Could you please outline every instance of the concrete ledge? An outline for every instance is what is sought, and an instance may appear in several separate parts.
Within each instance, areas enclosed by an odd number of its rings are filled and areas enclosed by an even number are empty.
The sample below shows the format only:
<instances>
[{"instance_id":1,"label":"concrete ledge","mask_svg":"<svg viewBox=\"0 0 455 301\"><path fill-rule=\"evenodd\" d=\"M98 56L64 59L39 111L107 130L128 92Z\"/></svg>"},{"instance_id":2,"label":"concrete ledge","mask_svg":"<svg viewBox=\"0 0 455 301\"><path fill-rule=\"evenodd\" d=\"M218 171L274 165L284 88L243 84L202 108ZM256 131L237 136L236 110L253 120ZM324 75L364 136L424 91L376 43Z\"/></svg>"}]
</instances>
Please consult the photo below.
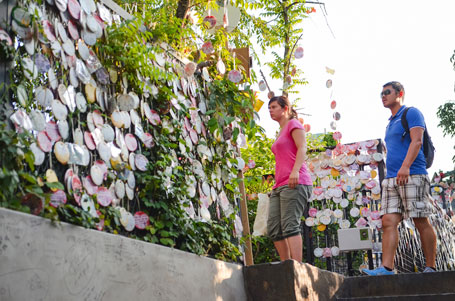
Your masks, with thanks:
<instances>
[{"instance_id":1,"label":"concrete ledge","mask_svg":"<svg viewBox=\"0 0 455 301\"><path fill-rule=\"evenodd\" d=\"M336 296L340 298L360 298L367 297L394 296L397 298L399 296L422 295L423 298L426 295L439 295L450 294L455 294L455 271L444 271L446 272L426 273L414 273L385 276L363 276L346 278L343 285L342 289Z\"/></svg>"},{"instance_id":2,"label":"concrete ledge","mask_svg":"<svg viewBox=\"0 0 455 301\"><path fill-rule=\"evenodd\" d=\"M120 236L87 229L64 223L55 225L46 219L6 209L0 207L0 301L17 300L67 300L93 300L97 301L126 300L193 300L197 301L246 300L246 295L242 270L243 266L202 257L189 253Z\"/></svg>"},{"instance_id":3,"label":"concrete ledge","mask_svg":"<svg viewBox=\"0 0 455 301\"><path fill-rule=\"evenodd\" d=\"M340 288L345 278L344 276L317 268L311 265L291 260L281 262L255 265L244 268L245 287L247 292L248 300L254 301L283 300L289 301L312 300L329 300L334 299L336 293Z\"/></svg>"}]
</instances>

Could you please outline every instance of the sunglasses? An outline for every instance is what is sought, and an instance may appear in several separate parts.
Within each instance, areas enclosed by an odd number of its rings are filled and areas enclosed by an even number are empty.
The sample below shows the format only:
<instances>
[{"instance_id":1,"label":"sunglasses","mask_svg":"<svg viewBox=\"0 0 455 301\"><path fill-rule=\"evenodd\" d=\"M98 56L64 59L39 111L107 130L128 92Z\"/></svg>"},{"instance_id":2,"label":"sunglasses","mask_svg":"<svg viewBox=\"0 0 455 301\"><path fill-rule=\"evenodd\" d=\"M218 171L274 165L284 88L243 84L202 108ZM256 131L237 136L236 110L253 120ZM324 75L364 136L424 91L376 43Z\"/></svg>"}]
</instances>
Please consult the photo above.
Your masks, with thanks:
<instances>
[{"instance_id":1,"label":"sunglasses","mask_svg":"<svg viewBox=\"0 0 455 301\"><path fill-rule=\"evenodd\" d=\"M381 92L380 94L381 98L384 96L386 96L392 93L393 92L389 89L386 90Z\"/></svg>"}]
</instances>

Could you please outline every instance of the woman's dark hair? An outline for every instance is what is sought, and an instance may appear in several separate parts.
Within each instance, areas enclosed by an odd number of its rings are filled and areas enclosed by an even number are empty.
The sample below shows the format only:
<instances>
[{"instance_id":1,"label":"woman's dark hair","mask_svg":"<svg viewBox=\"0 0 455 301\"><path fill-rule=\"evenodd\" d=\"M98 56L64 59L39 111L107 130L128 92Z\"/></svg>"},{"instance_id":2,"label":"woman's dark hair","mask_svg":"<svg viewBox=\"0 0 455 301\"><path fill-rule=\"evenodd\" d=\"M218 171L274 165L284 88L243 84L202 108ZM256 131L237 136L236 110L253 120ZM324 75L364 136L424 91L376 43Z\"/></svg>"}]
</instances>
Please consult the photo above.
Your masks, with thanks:
<instances>
[{"instance_id":1,"label":"woman's dark hair","mask_svg":"<svg viewBox=\"0 0 455 301\"><path fill-rule=\"evenodd\" d=\"M287 97L283 95L281 96L275 96L271 98L268 104L269 106L272 102L276 102L283 108L286 106L288 106L290 115L290 119L293 119L298 117L298 113L296 111L291 105Z\"/></svg>"}]
</instances>

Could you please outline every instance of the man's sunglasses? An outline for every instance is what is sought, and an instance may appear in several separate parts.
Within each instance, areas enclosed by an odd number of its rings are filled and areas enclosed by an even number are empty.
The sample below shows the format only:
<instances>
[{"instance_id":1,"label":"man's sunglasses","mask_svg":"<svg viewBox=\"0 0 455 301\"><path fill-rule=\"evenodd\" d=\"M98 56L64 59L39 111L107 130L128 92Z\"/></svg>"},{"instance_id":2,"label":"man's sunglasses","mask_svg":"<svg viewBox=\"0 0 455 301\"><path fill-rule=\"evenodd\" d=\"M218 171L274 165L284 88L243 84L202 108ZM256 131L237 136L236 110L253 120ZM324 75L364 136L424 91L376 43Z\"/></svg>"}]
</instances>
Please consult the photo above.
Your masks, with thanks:
<instances>
[{"instance_id":1,"label":"man's sunglasses","mask_svg":"<svg viewBox=\"0 0 455 301\"><path fill-rule=\"evenodd\" d=\"M380 93L381 98L384 96L386 96L392 93L393 92L389 89L387 89L383 91Z\"/></svg>"}]
</instances>

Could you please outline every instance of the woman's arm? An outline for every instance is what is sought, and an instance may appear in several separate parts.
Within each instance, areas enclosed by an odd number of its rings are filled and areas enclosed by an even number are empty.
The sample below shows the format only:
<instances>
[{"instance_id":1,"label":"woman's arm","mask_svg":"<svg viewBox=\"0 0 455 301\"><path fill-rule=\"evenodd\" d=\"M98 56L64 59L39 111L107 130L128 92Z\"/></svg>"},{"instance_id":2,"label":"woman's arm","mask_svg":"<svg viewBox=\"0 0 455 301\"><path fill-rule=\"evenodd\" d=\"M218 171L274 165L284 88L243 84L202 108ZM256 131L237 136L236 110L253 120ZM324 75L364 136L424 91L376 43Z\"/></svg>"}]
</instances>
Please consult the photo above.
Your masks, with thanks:
<instances>
[{"instance_id":1,"label":"woman's arm","mask_svg":"<svg viewBox=\"0 0 455 301\"><path fill-rule=\"evenodd\" d=\"M292 170L289 179L288 185L290 188L294 188L298 185L299 179L299 172L306 159L306 152L307 148L305 135L305 131L302 129L294 129L291 134L297 149L296 159Z\"/></svg>"}]
</instances>

